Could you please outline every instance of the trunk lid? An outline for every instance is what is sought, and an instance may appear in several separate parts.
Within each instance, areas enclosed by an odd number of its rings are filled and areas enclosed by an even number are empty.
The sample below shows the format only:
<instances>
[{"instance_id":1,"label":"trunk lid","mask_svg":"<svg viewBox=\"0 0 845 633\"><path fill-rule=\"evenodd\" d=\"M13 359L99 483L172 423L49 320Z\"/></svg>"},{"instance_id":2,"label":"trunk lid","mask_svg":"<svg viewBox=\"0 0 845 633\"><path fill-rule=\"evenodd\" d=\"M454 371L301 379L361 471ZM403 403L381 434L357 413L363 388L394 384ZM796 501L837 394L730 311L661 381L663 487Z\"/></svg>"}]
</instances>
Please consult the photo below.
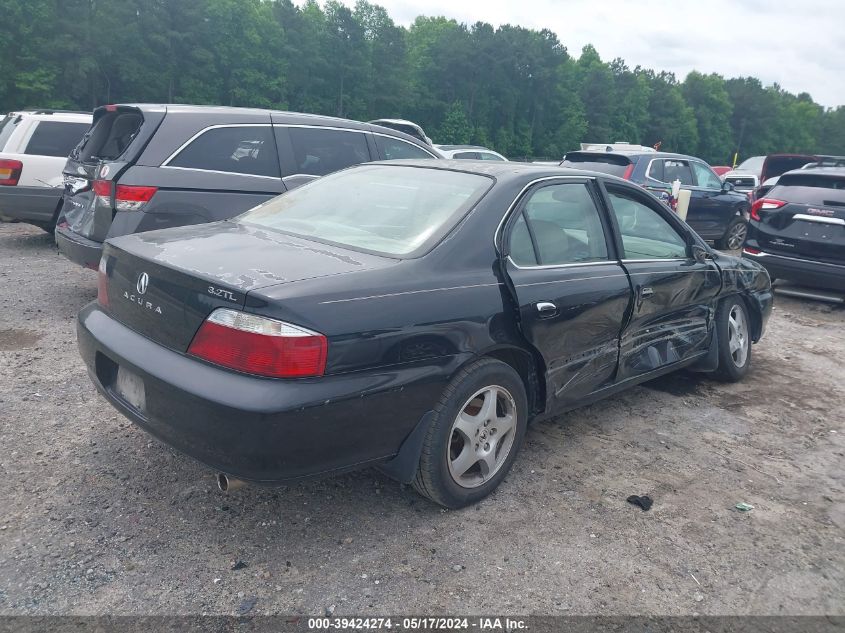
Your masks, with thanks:
<instances>
[{"instance_id":1,"label":"trunk lid","mask_svg":"<svg viewBox=\"0 0 845 633\"><path fill-rule=\"evenodd\" d=\"M327 245L264 229L228 222L210 224L135 234L110 239L104 252L108 282L109 312L118 320L147 337L173 349L185 351L205 318L217 307L243 308L249 291L279 284L394 265L397 260Z\"/></svg>"},{"instance_id":2,"label":"trunk lid","mask_svg":"<svg viewBox=\"0 0 845 633\"><path fill-rule=\"evenodd\" d=\"M788 174L782 176L777 185L768 192L766 199L782 201L786 203L778 209L760 212L761 219L758 224L759 244L764 250L788 256L795 256L838 264L845 262L845 170L839 170L841 174L825 174L815 170L806 170L806 173Z\"/></svg>"},{"instance_id":3,"label":"trunk lid","mask_svg":"<svg viewBox=\"0 0 845 633\"><path fill-rule=\"evenodd\" d=\"M114 215L113 198L114 188L113 184L127 167L137 159L166 113L165 107L142 110L133 106L103 106L94 111L92 126L69 156L63 171L65 189L59 223L65 222L72 231L91 240L104 241L108 233ZM111 195L96 195L92 186L95 180L107 181Z\"/></svg>"}]
</instances>

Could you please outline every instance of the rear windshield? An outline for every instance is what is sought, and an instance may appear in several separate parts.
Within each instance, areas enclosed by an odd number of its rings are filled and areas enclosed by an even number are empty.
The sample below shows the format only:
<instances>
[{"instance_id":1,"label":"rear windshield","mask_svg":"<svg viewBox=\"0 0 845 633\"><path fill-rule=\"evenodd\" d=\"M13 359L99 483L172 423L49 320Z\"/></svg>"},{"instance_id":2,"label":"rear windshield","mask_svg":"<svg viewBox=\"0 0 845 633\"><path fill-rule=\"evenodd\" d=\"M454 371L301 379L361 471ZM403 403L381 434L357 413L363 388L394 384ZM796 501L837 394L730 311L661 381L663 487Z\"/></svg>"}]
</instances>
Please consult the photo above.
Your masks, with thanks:
<instances>
[{"instance_id":1,"label":"rear windshield","mask_svg":"<svg viewBox=\"0 0 845 633\"><path fill-rule=\"evenodd\" d=\"M631 160L624 156L609 154L585 153L569 153L564 156L561 166L594 171L622 177L630 164Z\"/></svg>"},{"instance_id":2,"label":"rear windshield","mask_svg":"<svg viewBox=\"0 0 845 633\"><path fill-rule=\"evenodd\" d=\"M810 172L806 174L788 174L781 177L776 186L766 195L770 197L790 202L814 205L845 206L845 176L830 177L817 174Z\"/></svg>"},{"instance_id":3,"label":"rear windshield","mask_svg":"<svg viewBox=\"0 0 845 633\"><path fill-rule=\"evenodd\" d=\"M282 195L240 216L239 221L278 230L299 236L389 256L414 256L424 253L445 236L480 199L493 184L493 179L481 175L427 168L379 165L363 165L324 177Z\"/></svg>"},{"instance_id":4,"label":"rear windshield","mask_svg":"<svg viewBox=\"0 0 845 633\"><path fill-rule=\"evenodd\" d=\"M764 156L754 156L745 160L734 169L737 171L743 171L755 173L759 173L761 170L766 157Z\"/></svg>"},{"instance_id":5,"label":"rear windshield","mask_svg":"<svg viewBox=\"0 0 845 633\"><path fill-rule=\"evenodd\" d=\"M138 133L143 122L143 116L139 110L122 108L115 111L106 113L97 119L81 146L77 148L77 153L72 157L84 163L102 160L114 160L120 157Z\"/></svg>"},{"instance_id":6,"label":"rear windshield","mask_svg":"<svg viewBox=\"0 0 845 633\"><path fill-rule=\"evenodd\" d=\"M4 148L8 140L21 120L21 116L11 114L4 117L0 122L0 152Z\"/></svg>"}]
</instances>

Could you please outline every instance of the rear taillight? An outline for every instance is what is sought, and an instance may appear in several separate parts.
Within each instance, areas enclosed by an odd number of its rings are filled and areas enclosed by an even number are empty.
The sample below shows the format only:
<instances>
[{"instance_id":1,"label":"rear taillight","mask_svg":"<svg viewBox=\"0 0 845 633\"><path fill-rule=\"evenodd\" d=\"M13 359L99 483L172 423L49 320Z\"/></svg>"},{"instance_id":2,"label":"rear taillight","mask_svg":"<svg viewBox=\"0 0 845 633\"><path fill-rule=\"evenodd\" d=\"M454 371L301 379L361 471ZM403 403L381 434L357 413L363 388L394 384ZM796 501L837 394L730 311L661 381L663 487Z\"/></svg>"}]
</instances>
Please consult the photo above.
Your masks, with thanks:
<instances>
[{"instance_id":1,"label":"rear taillight","mask_svg":"<svg viewBox=\"0 0 845 633\"><path fill-rule=\"evenodd\" d=\"M633 164L629 164L626 168L624 173L623 174L622 178L626 180L630 180L634 170L634 166Z\"/></svg>"},{"instance_id":2,"label":"rear taillight","mask_svg":"<svg viewBox=\"0 0 845 633\"><path fill-rule=\"evenodd\" d=\"M123 185L119 184L115 187L114 198L114 208L118 211L134 211L141 210L147 202L149 202L157 191L157 187L148 186ZM106 206L111 206L112 181L102 180L93 181L92 189L97 198L97 203Z\"/></svg>"},{"instance_id":3,"label":"rear taillight","mask_svg":"<svg viewBox=\"0 0 845 633\"><path fill-rule=\"evenodd\" d=\"M118 184L116 189L115 198L115 208L119 211L136 211L142 209L144 205L152 199L157 190L157 187L149 186L119 185Z\"/></svg>"},{"instance_id":4,"label":"rear taillight","mask_svg":"<svg viewBox=\"0 0 845 633\"><path fill-rule=\"evenodd\" d=\"M15 186L18 184L21 174L23 165L21 161L5 159L0 159L0 185L11 186Z\"/></svg>"},{"instance_id":5,"label":"rear taillight","mask_svg":"<svg viewBox=\"0 0 845 633\"><path fill-rule=\"evenodd\" d=\"M752 205L750 214L751 219L759 221L761 218L760 211L765 211L774 210L784 206L786 202L779 200L766 198L762 198L755 201Z\"/></svg>"},{"instance_id":6,"label":"rear taillight","mask_svg":"<svg viewBox=\"0 0 845 633\"><path fill-rule=\"evenodd\" d=\"M100 260L98 269L97 300L100 305L104 307L109 307L108 288L108 282L106 262L106 258L102 257Z\"/></svg>"},{"instance_id":7,"label":"rear taillight","mask_svg":"<svg viewBox=\"0 0 845 633\"><path fill-rule=\"evenodd\" d=\"M757 255L761 253L762 252L758 249L753 248L749 247L743 247L742 251L749 254L753 255Z\"/></svg>"},{"instance_id":8,"label":"rear taillight","mask_svg":"<svg viewBox=\"0 0 845 633\"><path fill-rule=\"evenodd\" d=\"M325 370L328 342L324 335L277 320L229 309L222 308L216 310L202 323L188 349L189 354L221 366L246 373L277 378L295 378L321 376Z\"/></svg>"}]
</instances>

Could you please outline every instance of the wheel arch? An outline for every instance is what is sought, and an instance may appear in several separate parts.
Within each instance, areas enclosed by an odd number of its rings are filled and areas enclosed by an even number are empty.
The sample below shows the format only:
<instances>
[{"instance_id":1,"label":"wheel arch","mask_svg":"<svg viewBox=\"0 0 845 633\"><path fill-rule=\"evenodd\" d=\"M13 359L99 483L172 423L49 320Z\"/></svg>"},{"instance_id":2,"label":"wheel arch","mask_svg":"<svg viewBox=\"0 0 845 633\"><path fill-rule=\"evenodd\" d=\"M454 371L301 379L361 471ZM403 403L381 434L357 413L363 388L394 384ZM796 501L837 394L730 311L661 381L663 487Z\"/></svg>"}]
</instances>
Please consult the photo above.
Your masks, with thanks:
<instances>
[{"instance_id":1,"label":"wheel arch","mask_svg":"<svg viewBox=\"0 0 845 633\"><path fill-rule=\"evenodd\" d=\"M473 362L481 358L492 358L504 363L514 369L521 378L525 387L529 411L529 417L544 412L546 400L546 390L544 365L543 361L530 351L515 345L503 345L485 350L469 362Z\"/></svg>"}]
</instances>

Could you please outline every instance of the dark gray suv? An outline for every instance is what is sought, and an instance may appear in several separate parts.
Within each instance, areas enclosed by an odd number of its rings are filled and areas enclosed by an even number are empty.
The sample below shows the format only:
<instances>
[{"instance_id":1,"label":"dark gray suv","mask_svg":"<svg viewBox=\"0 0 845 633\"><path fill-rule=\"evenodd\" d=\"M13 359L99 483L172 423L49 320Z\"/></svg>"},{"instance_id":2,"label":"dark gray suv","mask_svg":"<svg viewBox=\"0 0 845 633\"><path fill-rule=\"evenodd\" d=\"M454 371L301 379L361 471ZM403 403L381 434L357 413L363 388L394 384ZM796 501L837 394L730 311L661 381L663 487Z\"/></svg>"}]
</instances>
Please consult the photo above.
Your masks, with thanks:
<instances>
[{"instance_id":1,"label":"dark gray suv","mask_svg":"<svg viewBox=\"0 0 845 633\"><path fill-rule=\"evenodd\" d=\"M104 106L95 110L92 127L69 157L64 170L65 195L56 230L56 242L61 252L75 263L97 269L104 241L111 237L163 228L211 222L231 218L273 197L323 175L356 164L375 160L410 158L440 158L435 149L404 133L370 124L324 116L243 108L176 105L133 104Z\"/></svg>"}]
</instances>

